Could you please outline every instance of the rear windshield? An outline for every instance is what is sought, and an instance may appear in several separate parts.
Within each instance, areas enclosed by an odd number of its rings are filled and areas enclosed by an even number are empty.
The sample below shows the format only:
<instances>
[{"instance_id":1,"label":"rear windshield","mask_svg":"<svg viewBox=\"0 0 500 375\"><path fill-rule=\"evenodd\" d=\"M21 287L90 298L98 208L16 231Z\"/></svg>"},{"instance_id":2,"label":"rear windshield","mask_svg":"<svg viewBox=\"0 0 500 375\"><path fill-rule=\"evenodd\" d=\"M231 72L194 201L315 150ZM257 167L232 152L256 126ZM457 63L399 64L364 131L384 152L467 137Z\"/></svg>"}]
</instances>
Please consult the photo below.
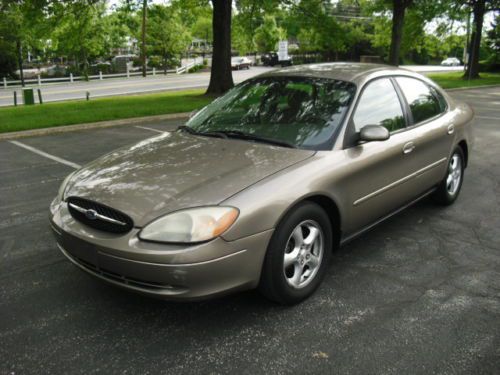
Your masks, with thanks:
<instances>
[{"instance_id":1,"label":"rear windshield","mask_svg":"<svg viewBox=\"0 0 500 375\"><path fill-rule=\"evenodd\" d=\"M321 78L291 77L266 77L247 81L237 86L202 110L186 124L197 132L207 132L235 130L268 138L287 142L300 148L313 149L326 149L331 145L333 136L341 124L353 97L355 92L355 85L347 82Z\"/></svg>"}]
</instances>

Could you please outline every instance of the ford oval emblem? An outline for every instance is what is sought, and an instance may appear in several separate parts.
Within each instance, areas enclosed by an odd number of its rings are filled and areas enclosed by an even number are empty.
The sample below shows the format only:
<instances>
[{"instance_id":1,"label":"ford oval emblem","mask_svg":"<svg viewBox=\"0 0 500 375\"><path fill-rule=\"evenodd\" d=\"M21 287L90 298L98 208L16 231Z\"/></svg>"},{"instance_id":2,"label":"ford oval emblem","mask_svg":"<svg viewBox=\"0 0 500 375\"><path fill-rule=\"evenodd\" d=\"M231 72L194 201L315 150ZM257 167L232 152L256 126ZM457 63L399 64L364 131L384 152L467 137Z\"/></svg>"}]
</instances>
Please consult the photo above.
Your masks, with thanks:
<instances>
[{"instance_id":1,"label":"ford oval emblem","mask_svg":"<svg viewBox=\"0 0 500 375\"><path fill-rule=\"evenodd\" d=\"M96 219L98 214L97 213L96 211L92 209L88 209L85 213L86 218L91 219L89 220L94 220Z\"/></svg>"}]
</instances>

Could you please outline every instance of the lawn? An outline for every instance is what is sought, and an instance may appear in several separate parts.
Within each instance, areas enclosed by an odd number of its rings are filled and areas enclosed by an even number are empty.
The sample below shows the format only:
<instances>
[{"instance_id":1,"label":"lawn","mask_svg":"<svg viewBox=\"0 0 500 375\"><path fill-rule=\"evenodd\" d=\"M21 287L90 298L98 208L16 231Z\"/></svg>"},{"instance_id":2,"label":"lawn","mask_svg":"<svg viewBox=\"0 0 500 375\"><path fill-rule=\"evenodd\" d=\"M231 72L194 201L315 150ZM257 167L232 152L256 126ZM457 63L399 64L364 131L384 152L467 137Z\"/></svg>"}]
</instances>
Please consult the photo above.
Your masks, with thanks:
<instances>
[{"instance_id":1,"label":"lawn","mask_svg":"<svg viewBox=\"0 0 500 375\"><path fill-rule=\"evenodd\" d=\"M46 103L42 105L24 106L0 108L0 133L40 128L102 121L174 113L188 112L201 108L211 102L213 98L203 95L203 90L189 90L152 94L129 96L123 96L95 99L88 101L73 101L54 103Z\"/></svg>"},{"instance_id":2,"label":"lawn","mask_svg":"<svg viewBox=\"0 0 500 375\"><path fill-rule=\"evenodd\" d=\"M444 89L457 88L488 85L500 85L500 73L480 73L480 78L478 79L467 80L463 79L463 72L455 72L451 73L434 73L426 75L433 80L438 84Z\"/></svg>"}]
</instances>

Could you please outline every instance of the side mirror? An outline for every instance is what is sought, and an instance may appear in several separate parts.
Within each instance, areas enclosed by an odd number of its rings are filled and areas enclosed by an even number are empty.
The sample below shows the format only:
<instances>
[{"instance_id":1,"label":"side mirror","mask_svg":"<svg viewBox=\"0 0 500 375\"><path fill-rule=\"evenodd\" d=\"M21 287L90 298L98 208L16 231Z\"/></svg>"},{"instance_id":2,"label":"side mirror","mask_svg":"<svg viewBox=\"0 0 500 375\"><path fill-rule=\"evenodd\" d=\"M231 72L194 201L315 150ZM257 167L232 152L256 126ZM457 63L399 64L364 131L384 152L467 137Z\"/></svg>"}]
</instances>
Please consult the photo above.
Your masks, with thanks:
<instances>
[{"instance_id":1,"label":"side mirror","mask_svg":"<svg viewBox=\"0 0 500 375\"><path fill-rule=\"evenodd\" d=\"M389 139L390 134L388 129L380 125L366 125L361 129L360 134L359 140L364 142L379 141L383 141Z\"/></svg>"}]
</instances>

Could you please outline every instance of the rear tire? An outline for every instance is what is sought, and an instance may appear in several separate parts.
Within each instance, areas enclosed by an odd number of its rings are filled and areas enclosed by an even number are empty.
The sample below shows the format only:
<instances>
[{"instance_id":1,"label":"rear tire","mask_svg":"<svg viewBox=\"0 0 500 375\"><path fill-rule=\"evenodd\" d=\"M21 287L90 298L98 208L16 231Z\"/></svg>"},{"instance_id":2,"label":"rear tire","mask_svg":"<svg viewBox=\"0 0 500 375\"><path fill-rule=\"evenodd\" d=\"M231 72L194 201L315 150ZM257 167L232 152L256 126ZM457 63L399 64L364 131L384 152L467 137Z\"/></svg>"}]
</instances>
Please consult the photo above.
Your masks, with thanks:
<instances>
[{"instance_id":1,"label":"rear tire","mask_svg":"<svg viewBox=\"0 0 500 375\"><path fill-rule=\"evenodd\" d=\"M313 294L320 284L324 277L331 259L332 247L332 226L327 214L320 206L312 202L302 202L283 218L277 227L269 243L263 266L259 288L260 292L269 299L282 304L290 305L298 303Z\"/></svg>"},{"instance_id":2,"label":"rear tire","mask_svg":"<svg viewBox=\"0 0 500 375\"><path fill-rule=\"evenodd\" d=\"M464 176L465 160L463 152L460 146L457 146L454 151L449 161L446 175L442 182L439 185L437 189L433 194L433 198L438 204L445 205L451 205L457 198L460 192Z\"/></svg>"}]
</instances>

